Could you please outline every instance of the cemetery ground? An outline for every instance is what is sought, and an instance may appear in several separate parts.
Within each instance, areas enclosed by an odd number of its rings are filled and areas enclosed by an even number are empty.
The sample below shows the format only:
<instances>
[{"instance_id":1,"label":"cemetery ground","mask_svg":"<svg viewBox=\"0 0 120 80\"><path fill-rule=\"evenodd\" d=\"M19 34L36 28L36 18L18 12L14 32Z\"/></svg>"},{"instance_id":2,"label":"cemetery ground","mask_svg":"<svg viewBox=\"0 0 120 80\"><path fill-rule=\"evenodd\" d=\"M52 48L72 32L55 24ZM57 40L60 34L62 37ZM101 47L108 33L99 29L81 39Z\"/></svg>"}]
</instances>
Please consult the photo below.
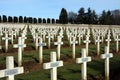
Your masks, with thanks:
<instances>
[{"instance_id":1,"label":"cemetery ground","mask_svg":"<svg viewBox=\"0 0 120 80\"><path fill-rule=\"evenodd\" d=\"M38 50L35 50L35 44L31 35L31 33L28 28L27 37L27 38L25 41L26 46L22 54L23 54L22 56L23 60L22 64L25 70L25 73L18 75L15 76L15 80L39 80L37 79L44 80L50 80L50 70L47 70L43 69L43 64L39 64L38 55ZM65 32L64 33L64 37L62 40L64 45L61 46L61 59L59 60L63 60L64 64L61 68L60 66L57 70L58 71L57 75L58 74L57 80L80 80L81 78L81 64L76 64L76 63L75 59L72 59L72 45L70 48ZM88 63L87 64L87 72L88 70L87 77L88 75L88 80L105 80L104 77L104 60L100 58L100 55L98 57L97 52L97 45L94 44L94 39L93 41L91 37L91 42L89 45L89 56L93 57L92 58L92 61ZM113 39L110 44L110 53L113 53L114 57L110 59L110 80L120 80L119 74L120 76L120 52L116 53L116 43ZM18 66L17 60L18 58L18 50L17 48L13 48L13 46L9 40L9 46L8 51L9 52L5 53L5 48L4 43L6 43L2 40L1 39L1 44L2 48L0 51L0 70L5 69L6 67L6 56L14 56L15 61L14 59L15 66ZM47 46L44 46L43 49L43 63L51 61L50 60L50 52L53 51L57 51L57 47L53 44L58 40L56 38L54 42L51 42L51 47L49 50ZM85 44L83 43L81 43L81 45L76 44L76 51L75 49L76 54L76 58L82 57L81 56L81 49L85 47ZM100 54L105 54L104 53L104 48L107 44L107 42L105 42L100 44ZM14 44L17 44L18 37L14 40ZM5 80L5 78L1 78L0 80ZM84 39L85 41L85 36ZM120 46L119 47L120 49Z\"/></svg>"}]
</instances>

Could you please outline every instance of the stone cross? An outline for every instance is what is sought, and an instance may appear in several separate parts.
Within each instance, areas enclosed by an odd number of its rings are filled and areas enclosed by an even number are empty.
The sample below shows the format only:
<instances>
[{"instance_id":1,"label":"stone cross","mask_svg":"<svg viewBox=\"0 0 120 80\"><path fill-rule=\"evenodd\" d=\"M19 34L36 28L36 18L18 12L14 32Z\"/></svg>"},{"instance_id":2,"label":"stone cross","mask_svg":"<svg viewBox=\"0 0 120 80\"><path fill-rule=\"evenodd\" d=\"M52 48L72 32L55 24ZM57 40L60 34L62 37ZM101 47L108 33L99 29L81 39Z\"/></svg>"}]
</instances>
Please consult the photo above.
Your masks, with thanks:
<instances>
[{"instance_id":1,"label":"stone cross","mask_svg":"<svg viewBox=\"0 0 120 80\"><path fill-rule=\"evenodd\" d=\"M113 57L113 54L111 53L109 53L109 47L107 47L109 46L105 47L105 54L102 54L101 57L103 59L105 59L105 77L106 79L104 80L109 80L109 58Z\"/></svg>"},{"instance_id":2,"label":"stone cross","mask_svg":"<svg viewBox=\"0 0 120 80\"><path fill-rule=\"evenodd\" d=\"M81 70L82 74L82 80L87 80L87 62L90 62L91 61L91 57L87 57L86 50L84 47L82 50L82 57L81 58L77 58L76 61L76 63L82 63L82 67L81 68L82 72Z\"/></svg>"},{"instance_id":3,"label":"stone cross","mask_svg":"<svg viewBox=\"0 0 120 80\"><path fill-rule=\"evenodd\" d=\"M59 61L60 59L60 53L61 49L60 51L61 47L61 44L62 46L63 42L61 42L61 37L59 35L57 38L57 42L54 43L54 45L57 45L57 57Z\"/></svg>"},{"instance_id":4,"label":"stone cross","mask_svg":"<svg viewBox=\"0 0 120 80\"><path fill-rule=\"evenodd\" d=\"M74 60L75 58L75 44L77 44L79 42L74 40L77 38L73 37L73 41L71 41L71 44L73 44L72 49L72 56Z\"/></svg>"},{"instance_id":5,"label":"stone cross","mask_svg":"<svg viewBox=\"0 0 120 80\"><path fill-rule=\"evenodd\" d=\"M110 38L110 34L108 34L107 36L107 40L106 38L108 48L110 49L110 43L111 39Z\"/></svg>"},{"instance_id":6,"label":"stone cross","mask_svg":"<svg viewBox=\"0 0 120 80\"><path fill-rule=\"evenodd\" d=\"M16 75L24 73L24 68L22 67L14 67L14 61L13 56L8 56L6 59L6 68L8 69L0 70L0 78L7 77L7 80L14 80L14 75Z\"/></svg>"},{"instance_id":7,"label":"stone cross","mask_svg":"<svg viewBox=\"0 0 120 80\"><path fill-rule=\"evenodd\" d=\"M22 44L22 38L20 36L18 39L18 44L13 45L14 48L18 48L18 66L21 66L22 64L22 48L26 47L26 44Z\"/></svg>"},{"instance_id":8,"label":"stone cross","mask_svg":"<svg viewBox=\"0 0 120 80\"><path fill-rule=\"evenodd\" d=\"M51 41L51 37L52 38L54 37L50 35L50 33L47 34L49 35L45 37L48 38L48 48L50 48Z\"/></svg>"},{"instance_id":9,"label":"stone cross","mask_svg":"<svg viewBox=\"0 0 120 80\"><path fill-rule=\"evenodd\" d=\"M43 67L44 69L51 69L51 80L57 80L57 67L60 67L63 66L63 61L56 61L56 52L51 52L51 62L45 63L43 64ZM51 68L52 68L52 69Z\"/></svg>"},{"instance_id":10,"label":"stone cross","mask_svg":"<svg viewBox=\"0 0 120 80\"><path fill-rule=\"evenodd\" d=\"M43 61L43 46L46 46L46 43L43 43L42 38L40 38L40 42L38 43L39 49L39 63L41 64Z\"/></svg>"},{"instance_id":11,"label":"stone cross","mask_svg":"<svg viewBox=\"0 0 120 80\"><path fill-rule=\"evenodd\" d=\"M97 36L96 43L97 41L97 55L101 54L100 53L100 45L101 39L100 41L100 36Z\"/></svg>"},{"instance_id":12,"label":"stone cross","mask_svg":"<svg viewBox=\"0 0 120 80\"><path fill-rule=\"evenodd\" d=\"M119 42L120 40L117 34L116 36L116 40L115 38L116 44L116 51L118 54L119 48Z\"/></svg>"},{"instance_id":13,"label":"stone cross","mask_svg":"<svg viewBox=\"0 0 120 80\"><path fill-rule=\"evenodd\" d=\"M88 56L88 46L90 42L89 38L90 36L91 35L86 35L86 40L82 42L86 43L86 52Z\"/></svg>"},{"instance_id":14,"label":"stone cross","mask_svg":"<svg viewBox=\"0 0 120 80\"><path fill-rule=\"evenodd\" d=\"M27 37L25 36L26 35L22 33L21 40L23 41L21 41L23 45L25 43L25 39L27 39ZM24 47L22 49L24 52Z\"/></svg>"},{"instance_id":15,"label":"stone cross","mask_svg":"<svg viewBox=\"0 0 120 80\"><path fill-rule=\"evenodd\" d=\"M5 40L5 52L9 51L8 50L8 40L12 39L9 37L8 38L8 34L6 32L5 37L2 37L2 40Z\"/></svg>"},{"instance_id":16,"label":"stone cross","mask_svg":"<svg viewBox=\"0 0 120 80\"><path fill-rule=\"evenodd\" d=\"M35 49L38 50L38 41L40 38L38 35L38 33L36 33L35 38Z\"/></svg>"}]
</instances>

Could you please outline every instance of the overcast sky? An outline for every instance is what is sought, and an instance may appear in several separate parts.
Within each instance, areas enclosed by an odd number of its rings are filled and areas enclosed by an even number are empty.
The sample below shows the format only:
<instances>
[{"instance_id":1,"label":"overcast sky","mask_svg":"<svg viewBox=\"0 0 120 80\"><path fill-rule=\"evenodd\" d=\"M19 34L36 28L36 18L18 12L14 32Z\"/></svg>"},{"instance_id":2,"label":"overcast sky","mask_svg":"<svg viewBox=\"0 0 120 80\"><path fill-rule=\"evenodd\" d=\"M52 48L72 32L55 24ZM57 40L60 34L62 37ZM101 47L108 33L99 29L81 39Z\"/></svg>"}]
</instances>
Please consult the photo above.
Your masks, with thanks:
<instances>
[{"instance_id":1,"label":"overcast sky","mask_svg":"<svg viewBox=\"0 0 120 80\"><path fill-rule=\"evenodd\" d=\"M25 16L30 17L28 16L39 18L37 17L46 18L55 18L55 19L59 18L59 13L60 15L61 8L65 8L67 11L68 12L72 11L77 13L80 8L83 7L84 7L87 12L88 7L89 7L94 10L99 14L104 10L109 10L120 9L120 0L0 0L0 15L15 16Z\"/></svg>"}]
</instances>

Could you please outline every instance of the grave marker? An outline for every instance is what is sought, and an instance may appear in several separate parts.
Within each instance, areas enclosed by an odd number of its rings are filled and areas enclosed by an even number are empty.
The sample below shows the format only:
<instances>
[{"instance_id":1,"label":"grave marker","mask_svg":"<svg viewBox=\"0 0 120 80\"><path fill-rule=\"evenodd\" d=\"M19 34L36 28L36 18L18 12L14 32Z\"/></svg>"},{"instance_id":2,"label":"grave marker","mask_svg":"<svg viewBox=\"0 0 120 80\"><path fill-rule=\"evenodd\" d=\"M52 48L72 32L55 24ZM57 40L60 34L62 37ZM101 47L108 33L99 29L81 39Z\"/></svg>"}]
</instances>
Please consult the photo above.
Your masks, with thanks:
<instances>
[{"instance_id":1,"label":"grave marker","mask_svg":"<svg viewBox=\"0 0 120 80\"><path fill-rule=\"evenodd\" d=\"M109 80L109 58L112 58L113 56L113 54L111 53L109 53L109 47L107 47L109 46L105 47L105 54L102 54L101 57L103 59L105 59L105 80Z\"/></svg>"},{"instance_id":2,"label":"grave marker","mask_svg":"<svg viewBox=\"0 0 120 80\"><path fill-rule=\"evenodd\" d=\"M21 66L22 64L22 48L26 47L26 44L22 44L22 38L20 36L18 39L18 44L13 45L14 48L18 48L18 66Z\"/></svg>"},{"instance_id":3,"label":"grave marker","mask_svg":"<svg viewBox=\"0 0 120 80\"><path fill-rule=\"evenodd\" d=\"M8 40L12 39L9 37L8 38L8 34L6 32L5 37L2 37L2 40L5 40L5 52L9 51L8 50Z\"/></svg>"},{"instance_id":4,"label":"grave marker","mask_svg":"<svg viewBox=\"0 0 120 80\"><path fill-rule=\"evenodd\" d=\"M100 36L97 36L97 41L96 39L97 45L97 55L101 54L100 53L100 45L101 39L100 41Z\"/></svg>"},{"instance_id":5,"label":"grave marker","mask_svg":"<svg viewBox=\"0 0 120 80\"><path fill-rule=\"evenodd\" d=\"M41 64L43 61L43 46L46 46L46 43L43 43L42 38L40 38L40 42L38 43L39 49L39 63Z\"/></svg>"},{"instance_id":6,"label":"grave marker","mask_svg":"<svg viewBox=\"0 0 120 80\"><path fill-rule=\"evenodd\" d=\"M79 43L78 42L74 40L77 38L73 37L73 41L71 41L71 44L73 44L72 49L72 56L74 60L75 58L75 44Z\"/></svg>"},{"instance_id":7,"label":"grave marker","mask_svg":"<svg viewBox=\"0 0 120 80\"><path fill-rule=\"evenodd\" d=\"M86 52L88 56L88 46L90 42L89 38L90 36L91 35L86 35L86 40L82 42L86 43Z\"/></svg>"},{"instance_id":8,"label":"grave marker","mask_svg":"<svg viewBox=\"0 0 120 80\"><path fill-rule=\"evenodd\" d=\"M85 47L83 50L82 48L82 56L83 57L79 58L76 59L76 63L82 63L82 65L81 69L82 71L81 70L82 73L82 80L87 80L87 62L90 62L91 61L91 57L87 57L86 51Z\"/></svg>"},{"instance_id":9,"label":"grave marker","mask_svg":"<svg viewBox=\"0 0 120 80\"><path fill-rule=\"evenodd\" d=\"M14 61L13 56L8 56L6 59L6 68L8 69L0 70L0 78L7 77L7 80L14 80L14 75L15 75L19 74L24 73L24 68L22 67L14 67Z\"/></svg>"},{"instance_id":10,"label":"grave marker","mask_svg":"<svg viewBox=\"0 0 120 80\"><path fill-rule=\"evenodd\" d=\"M43 64L43 67L44 69L51 69L51 80L57 80L57 67L60 67L63 66L63 61L56 61L56 52L51 52L51 62L45 63ZM51 68L52 68L52 69Z\"/></svg>"},{"instance_id":11,"label":"grave marker","mask_svg":"<svg viewBox=\"0 0 120 80\"><path fill-rule=\"evenodd\" d=\"M61 46L63 43L62 41L61 43L61 37L59 35L57 38L57 42L54 43L54 45L57 45L57 56L58 60L60 60L60 56Z\"/></svg>"}]
</instances>

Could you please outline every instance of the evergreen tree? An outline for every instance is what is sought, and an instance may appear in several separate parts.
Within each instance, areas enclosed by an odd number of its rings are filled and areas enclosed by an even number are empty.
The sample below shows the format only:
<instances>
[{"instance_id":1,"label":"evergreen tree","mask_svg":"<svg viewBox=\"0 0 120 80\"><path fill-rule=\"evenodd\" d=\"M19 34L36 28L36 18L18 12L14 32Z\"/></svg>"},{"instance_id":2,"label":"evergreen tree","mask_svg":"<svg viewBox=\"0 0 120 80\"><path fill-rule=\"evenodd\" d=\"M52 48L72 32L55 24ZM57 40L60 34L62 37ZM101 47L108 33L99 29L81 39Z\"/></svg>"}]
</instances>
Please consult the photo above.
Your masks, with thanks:
<instances>
[{"instance_id":1,"label":"evergreen tree","mask_svg":"<svg viewBox=\"0 0 120 80\"><path fill-rule=\"evenodd\" d=\"M88 24L92 24L92 11L89 7L88 10L88 11L85 16L85 23Z\"/></svg>"},{"instance_id":2,"label":"evergreen tree","mask_svg":"<svg viewBox=\"0 0 120 80\"><path fill-rule=\"evenodd\" d=\"M19 16L19 23L23 23L23 17L21 16Z\"/></svg>"},{"instance_id":3,"label":"evergreen tree","mask_svg":"<svg viewBox=\"0 0 120 80\"><path fill-rule=\"evenodd\" d=\"M1 17L0 15L0 24L2 22Z\"/></svg>"},{"instance_id":4,"label":"evergreen tree","mask_svg":"<svg viewBox=\"0 0 120 80\"><path fill-rule=\"evenodd\" d=\"M3 15L3 22L7 22L7 18L6 15Z\"/></svg>"},{"instance_id":5,"label":"evergreen tree","mask_svg":"<svg viewBox=\"0 0 120 80\"><path fill-rule=\"evenodd\" d=\"M106 17L106 12L105 9L102 13L102 14L99 19L100 24L101 24L105 25Z\"/></svg>"},{"instance_id":6,"label":"evergreen tree","mask_svg":"<svg viewBox=\"0 0 120 80\"><path fill-rule=\"evenodd\" d=\"M10 16L8 16L8 22L13 22L12 17Z\"/></svg>"},{"instance_id":7,"label":"evergreen tree","mask_svg":"<svg viewBox=\"0 0 120 80\"><path fill-rule=\"evenodd\" d=\"M47 18L47 23L50 23L50 18Z\"/></svg>"},{"instance_id":8,"label":"evergreen tree","mask_svg":"<svg viewBox=\"0 0 120 80\"><path fill-rule=\"evenodd\" d=\"M77 21L78 25L79 23L82 24L84 23L85 15L85 11L83 7L79 9L81 10L78 11Z\"/></svg>"},{"instance_id":9,"label":"evergreen tree","mask_svg":"<svg viewBox=\"0 0 120 80\"><path fill-rule=\"evenodd\" d=\"M68 22L68 17L66 9L62 8L61 13L60 11L59 22L62 24L67 24Z\"/></svg>"},{"instance_id":10,"label":"evergreen tree","mask_svg":"<svg viewBox=\"0 0 120 80\"><path fill-rule=\"evenodd\" d=\"M38 23L42 23L42 19L40 18L38 18Z\"/></svg>"},{"instance_id":11,"label":"evergreen tree","mask_svg":"<svg viewBox=\"0 0 120 80\"><path fill-rule=\"evenodd\" d=\"M28 19L28 23L33 23L33 21L32 17L29 17Z\"/></svg>"},{"instance_id":12,"label":"evergreen tree","mask_svg":"<svg viewBox=\"0 0 120 80\"><path fill-rule=\"evenodd\" d=\"M95 11L93 9L92 16L92 22L91 20L92 24L97 24L98 22L98 17Z\"/></svg>"},{"instance_id":13,"label":"evergreen tree","mask_svg":"<svg viewBox=\"0 0 120 80\"><path fill-rule=\"evenodd\" d=\"M46 19L44 17L43 19L43 23L46 23Z\"/></svg>"},{"instance_id":14,"label":"evergreen tree","mask_svg":"<svg viewBox=\"0 0 120 80\"><path fill-rule=\"evenodd\" d=\"M13 22L14 21L16 24L18 21L18 17L14 16Z\"/></svg>"},{"instance_id":15,"label":"evergreen tree","mask_svg":"<svg viewBox=\"0 0 120 80\"><path fill-rule=\"evenodd\" d=\"M35 18L33 18L33 22L36 23L37 23L37 19Z\"/></svg>"},{"instance_id":16,"label":"evergreen tree","mask_svg":"<svg viewBox=\"0 0 120 80\"><path fill-rule=\"evenodd\" d=\"M27 23L27 18L28 17L24 16L24 23Z\"/></svg>"},{"instance_id":17,"label":"evergreen tree","mask_svg":"<svg viewBox=\"0 0 120 80\"><path fill-rule=\"evenodd\" d=\"M52 24L54 24L55 23L55 19L53 17L52 19Z\"/></svg>"},{"instance_id":18,"label":"evergreen tree","mask_svg":"<svg viewBox=\"0 0 120 80\"><path fill-rule=\"evenodd\" d=\"M58 19L56 19L56 23L60 23Z\"/></svg>"}]
</instances>

